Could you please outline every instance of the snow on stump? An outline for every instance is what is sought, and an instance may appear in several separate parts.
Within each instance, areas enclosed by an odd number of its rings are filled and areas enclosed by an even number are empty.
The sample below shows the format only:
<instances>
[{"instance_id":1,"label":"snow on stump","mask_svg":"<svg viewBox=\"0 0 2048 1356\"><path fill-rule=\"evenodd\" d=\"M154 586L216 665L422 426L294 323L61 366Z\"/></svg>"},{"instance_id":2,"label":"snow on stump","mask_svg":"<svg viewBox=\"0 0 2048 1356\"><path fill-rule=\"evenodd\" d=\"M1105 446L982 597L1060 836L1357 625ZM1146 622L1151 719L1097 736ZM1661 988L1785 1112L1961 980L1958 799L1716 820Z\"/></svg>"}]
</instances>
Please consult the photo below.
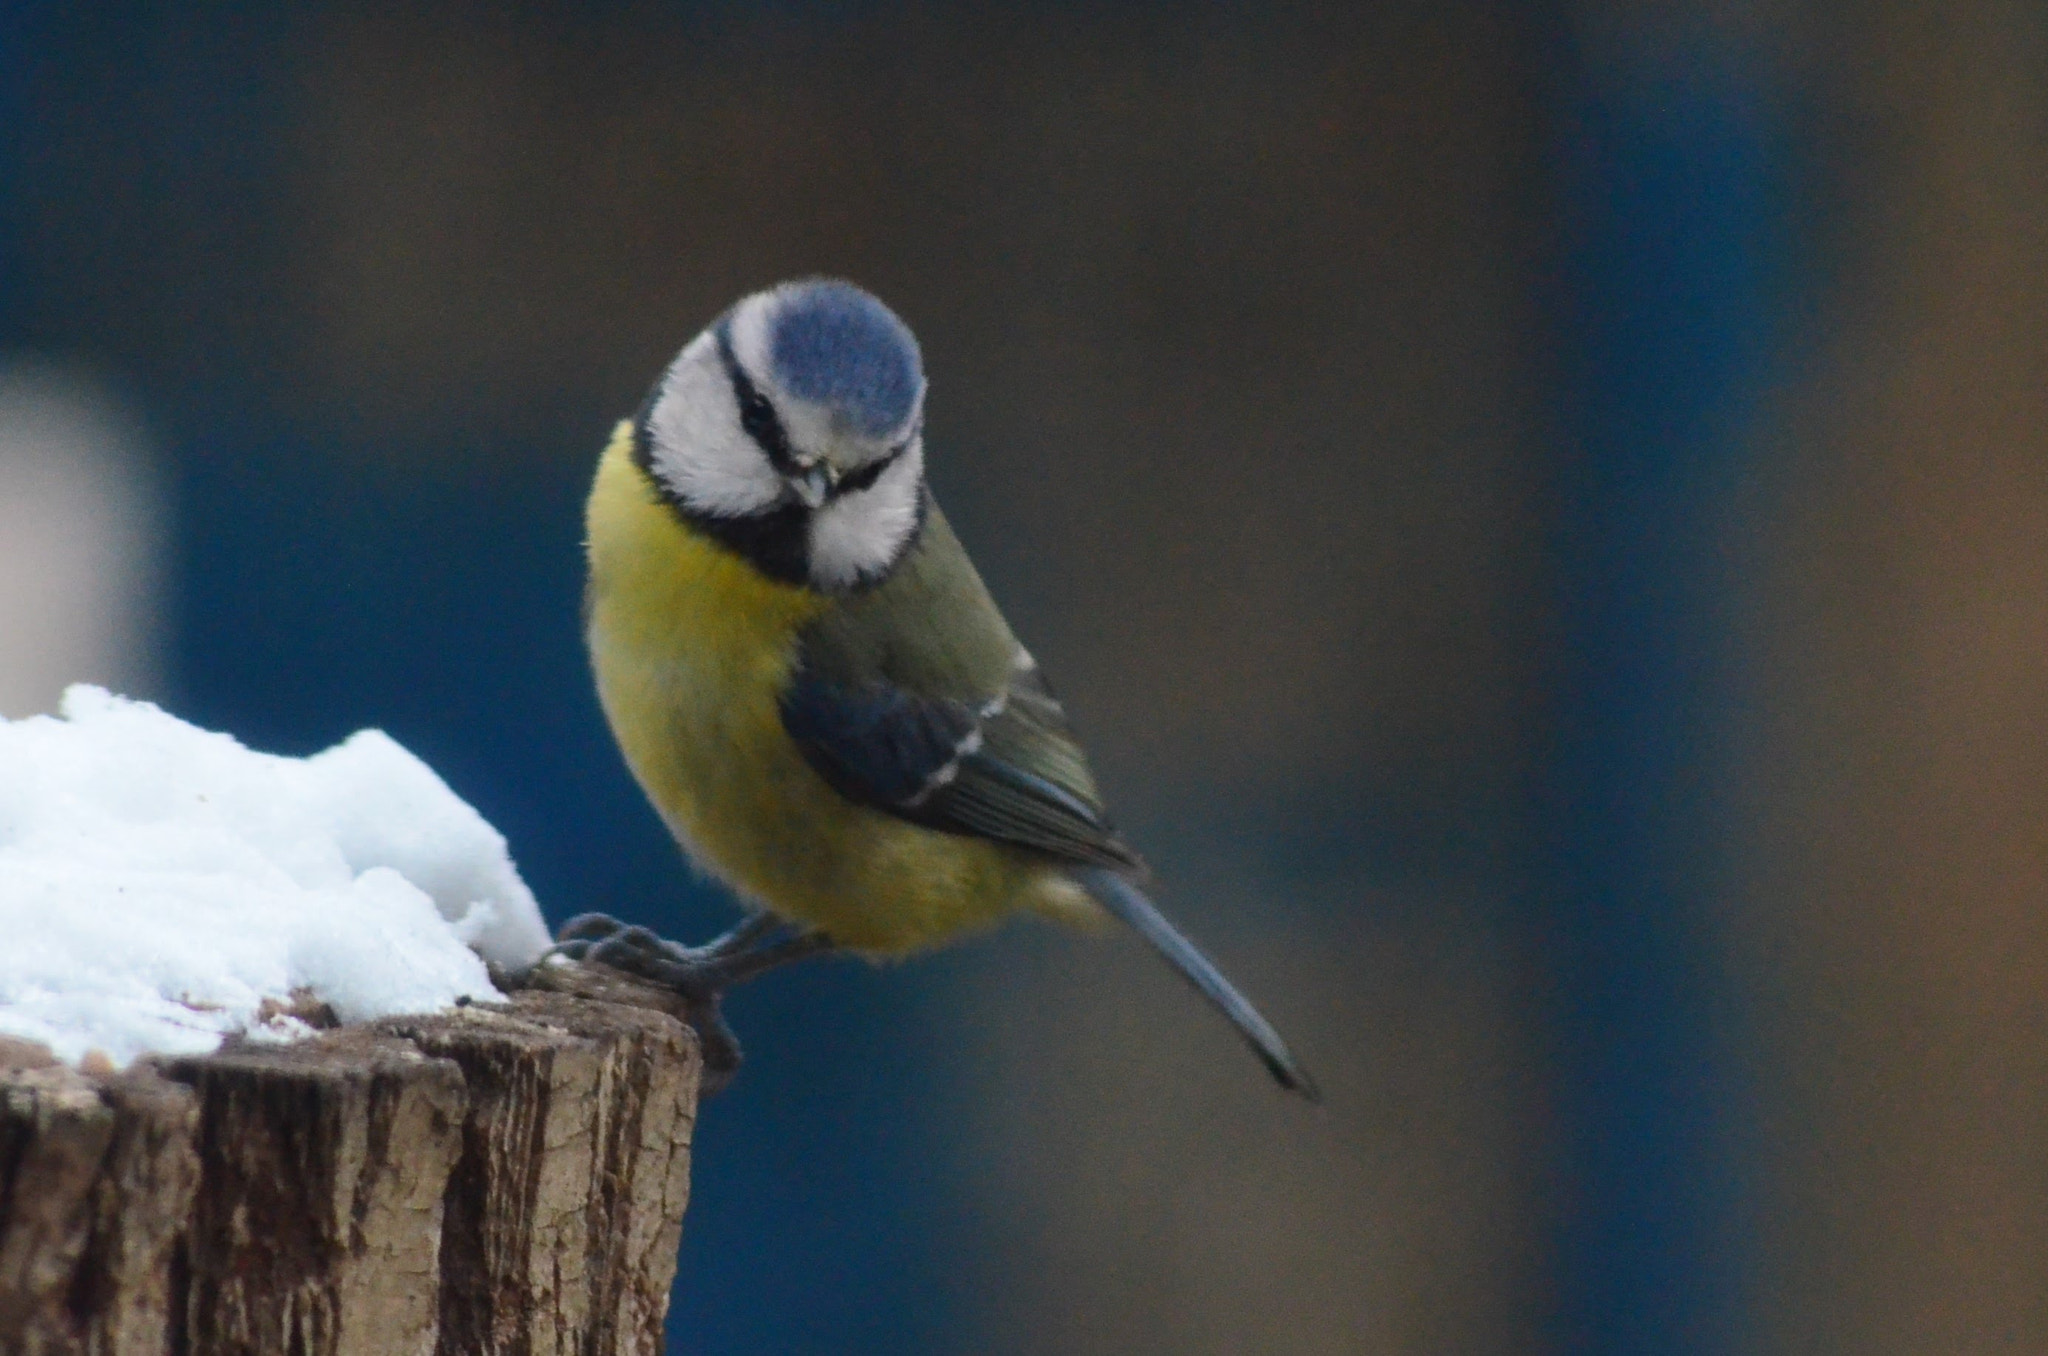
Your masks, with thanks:
<instances>
[{"instance_id":1,"label":"snow on stump","mask_svg":"<svg viewBox=\"0 0 2048 1356\"><path fill-rule=\"evenodd\" d=\"M333 1030L287 1045L232 1043L212 1055L143 1060L120 1074L75 1071L25 1043L0 1044L0 1352L21 1353L355 1354L658 1353L684 1209L700 1066L694 1037L660 994L571 965L540 972L560 992L516 991L508 1001Z\"/></svg>"},{"instance_id":2,"label":"snow on stump","mask_svg":"<svg viewBox=\"0 0 2048 1356\"><path fill-rule=\"evenodd\" d=\"M500 835L412 754L373 730L305 759L264 756L142 704L82 686L65 695L62 716L0 722L0 1355L359 1356L606 1356L658 1352L684 1208L701 1059L672 995L597 969L543 959L549 932Z\"/></svg>"}]
</instances>

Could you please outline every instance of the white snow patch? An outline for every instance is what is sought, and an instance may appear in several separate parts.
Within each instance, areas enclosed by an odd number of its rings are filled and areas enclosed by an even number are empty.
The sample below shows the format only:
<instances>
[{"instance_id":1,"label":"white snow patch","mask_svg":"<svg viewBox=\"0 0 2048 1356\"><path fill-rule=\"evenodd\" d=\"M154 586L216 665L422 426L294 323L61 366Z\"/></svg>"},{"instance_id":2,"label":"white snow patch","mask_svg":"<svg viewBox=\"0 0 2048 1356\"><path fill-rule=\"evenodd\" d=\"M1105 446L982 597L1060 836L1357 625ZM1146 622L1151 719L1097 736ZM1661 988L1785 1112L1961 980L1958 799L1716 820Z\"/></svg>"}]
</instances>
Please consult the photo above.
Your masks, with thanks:
<instances>
[{"instance_id":1,"label":"white snow patch","mask_svg":"<svg viewBox=\"0 0 2048 1356\"><path fill-rule=\"evenodd\" d=\"M420 761L380 731L367 731L308 759L250 752L228 736L198 729L151 706L81 684L64 694L62 718L0 719L0 1033L43 1043L70 1064L99 1049L120 1067L145 1053L204 1053L235 1032L288 1040L308 1030L289 1015L261 1016L265 998L287 1006L295 990L309 989L345 1022L445 1009L460 997L498 999L483 959L515 971L534 963L549 943L546 927L499 834Z\"/></svg>"}]
</instances>

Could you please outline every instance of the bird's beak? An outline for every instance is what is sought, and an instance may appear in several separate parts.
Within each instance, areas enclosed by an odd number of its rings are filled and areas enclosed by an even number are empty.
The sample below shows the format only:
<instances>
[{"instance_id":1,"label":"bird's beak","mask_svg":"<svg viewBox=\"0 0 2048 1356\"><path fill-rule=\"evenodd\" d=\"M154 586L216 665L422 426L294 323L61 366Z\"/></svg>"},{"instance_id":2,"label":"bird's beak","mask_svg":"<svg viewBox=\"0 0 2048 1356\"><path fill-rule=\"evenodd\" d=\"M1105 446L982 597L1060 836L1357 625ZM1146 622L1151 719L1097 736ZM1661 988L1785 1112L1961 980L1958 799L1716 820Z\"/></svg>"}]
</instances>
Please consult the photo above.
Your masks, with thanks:
<instances>
[{"instance_id":1,"label":"bird's beak","mask_svg":"<svg viewBox=\"0 0 2048 1356\"><path fill-rule=\"evenodd\" d=\"M789 481L798 497L808 508L817 509L830 497L838 479L837 469L829 463L821 462L805 468Z\"/></svg>"}]
</instances>

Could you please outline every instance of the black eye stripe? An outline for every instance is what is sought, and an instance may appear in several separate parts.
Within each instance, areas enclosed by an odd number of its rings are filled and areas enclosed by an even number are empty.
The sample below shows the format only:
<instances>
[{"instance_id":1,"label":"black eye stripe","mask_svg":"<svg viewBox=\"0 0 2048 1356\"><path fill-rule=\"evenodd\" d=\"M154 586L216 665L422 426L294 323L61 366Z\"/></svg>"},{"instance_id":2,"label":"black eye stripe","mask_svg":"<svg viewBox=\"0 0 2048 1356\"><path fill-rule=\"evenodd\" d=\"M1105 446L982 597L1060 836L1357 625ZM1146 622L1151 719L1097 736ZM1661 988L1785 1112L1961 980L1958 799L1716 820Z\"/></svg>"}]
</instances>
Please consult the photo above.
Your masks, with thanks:
<instances>
[{"instance_id":1,"label":"black eye stripe","mask_svg":"<svg viewBox=\"0 0 2048 1356\"><path fill-rule=\"evenodd\" d=\"M714 335L720 361L735 396L743 429L762 450L778 473L787 476L796 474L800 469L786 432L771 402L761 393L738 363L731 343L728 320L723 320L715 328Z\"/></svg>"},{"instance_id":2,"label":"black eye stripe","mask_svg":"<svg viewBox=\"0 0 2048 1356\"><path fill-rule=\"evenodd\" d=\"M885 472L907 452L922 432L921 418L909 435L890 449L882 456L843 478L836 487L835 495L858 492L871 488Z\"/></svg>"},{"instance_id":3,"label":"black eye stripe","mask_svg":"<svg viewBox=\"0 0 2048 1356\"><path fill-rule=\"evenodd\" d=\"M889 452L841 479L834 493L840 495L859 492L871 488L885 471L899 459L907 449L907 443L890 450Z\"/></svg>"}]
</instances>

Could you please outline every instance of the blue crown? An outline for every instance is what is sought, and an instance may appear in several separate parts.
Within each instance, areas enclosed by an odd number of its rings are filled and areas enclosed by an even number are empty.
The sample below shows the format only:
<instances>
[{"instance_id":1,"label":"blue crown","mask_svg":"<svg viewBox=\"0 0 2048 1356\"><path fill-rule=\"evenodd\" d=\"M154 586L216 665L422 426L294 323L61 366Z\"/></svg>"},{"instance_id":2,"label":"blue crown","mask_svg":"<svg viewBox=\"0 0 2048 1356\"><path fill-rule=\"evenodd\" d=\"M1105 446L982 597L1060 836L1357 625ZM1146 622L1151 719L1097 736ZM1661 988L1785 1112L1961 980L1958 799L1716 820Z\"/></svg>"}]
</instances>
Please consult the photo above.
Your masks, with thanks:
<instances>
[{"instance_id":1,"label":"blue crown","mask_svg":"<svg viewBox=\"0 0 2048 1356\"><path fill-rule=\"evenodd\" d=\"M849 283L832 279L797 283L783 290L774 314L769 353L775 379L789 394L837 410L855 431L866 437L882 437L901 427L914 411L922 385L921 362L917 341L907 326L876 298Z\"/></svg>"}]
</instances>

